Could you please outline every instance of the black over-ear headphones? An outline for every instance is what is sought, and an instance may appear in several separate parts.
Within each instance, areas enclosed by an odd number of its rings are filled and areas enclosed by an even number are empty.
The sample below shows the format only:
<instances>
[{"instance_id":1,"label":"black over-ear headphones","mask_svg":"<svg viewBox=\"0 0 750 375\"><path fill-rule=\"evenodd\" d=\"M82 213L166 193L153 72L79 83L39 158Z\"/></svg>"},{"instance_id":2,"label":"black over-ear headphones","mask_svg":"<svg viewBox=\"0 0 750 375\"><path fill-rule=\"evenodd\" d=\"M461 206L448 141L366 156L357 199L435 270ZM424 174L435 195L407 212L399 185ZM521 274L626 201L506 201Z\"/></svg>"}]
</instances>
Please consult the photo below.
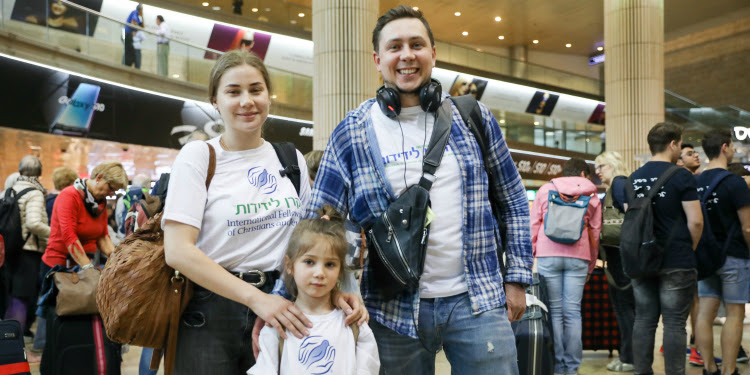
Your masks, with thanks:
<instances>
[{"instance_id":1,"label":"black over-ear headphones","mask_svg":"<svg viewBox=\"0 0 750 375\"><path fill-rule=\"evenodd\" d=\"M438 80L431 78L430 81L422 85L419 92L419 99L421 108L426 112L436 112L440 106L442 101L442 86ZM397 90L383 86L377 90L376 99L383 113L388 117L392 119L396 118L400 114L401 108L400 96Z\"/></svg>"}]
</instances>

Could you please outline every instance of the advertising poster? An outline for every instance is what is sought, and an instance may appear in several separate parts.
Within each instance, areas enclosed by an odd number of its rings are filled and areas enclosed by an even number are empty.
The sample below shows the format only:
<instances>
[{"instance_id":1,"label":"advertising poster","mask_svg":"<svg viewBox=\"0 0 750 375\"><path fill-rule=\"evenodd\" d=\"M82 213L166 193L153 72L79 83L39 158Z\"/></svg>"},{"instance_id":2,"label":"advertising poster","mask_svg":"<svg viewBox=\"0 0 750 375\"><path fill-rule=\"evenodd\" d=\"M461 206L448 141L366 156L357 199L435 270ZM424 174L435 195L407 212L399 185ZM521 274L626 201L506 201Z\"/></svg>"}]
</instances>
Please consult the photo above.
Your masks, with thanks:
<instances>
[{"instance_id":1,"label":"advertising poster","mask_svg":"<svg viewBox=\"0 0 750 375\"><path fill-rule=\"evenodd\" d=\"M11 19L37 25L44 26L74 33L86 35L93 35L99 17L93 16L88 17L88 26L85 12L56 0L24 0L15 2L11 15ZM96 11L101 10L103 0L70 0L72 2Z\"/></svg>"},{"instance_id":2,"label":"advertising poster","mask_svg":"<svg viewBox=\"0 0 750 375\"><path fill-rule=\"evenodd\" d=\"M248 29L243 29L221 24L214 24L208 43L207 47L213 49L224 52L237 49L240 49L251 52L264 61L271 39L271 35ZM218 54L206 51L205 56L206 59L218 59Z\"/></svg>"},{"instance_id":3,"label":"advertising poster","mask_svg":"<svg viewBox=\"0 0 750 375\"><path fill-rule=\"evenodd\" d=\"M478 78L463 74L459 74L456 78L451 87L449 93L452 96L460 96L468 94L473 95L475 99L480 101L488 82L487 80Z\"/></svg>"},{"instance_id":4,"label":"advertising poster","mask_svg":"<svg viewBox=\"0 0 750 375\"><path fill-rule=\"evenodd\" d=\"M23 90L3 90L0 94L0 126L9 128L157 147L180 148L189 134L195 130L202 130L214 137L222 133L224 126L218 113L209 103L171 97L134 89L60 71L0 55L0 82L4 82L8 87L23 87ZM312 122L269 116L264 126L264 139L273 142L292 141L302 153L312 150Z\"/></svg>"},{"instance_id":5,"label":"advertising poster","mask_svg":"<svg viewBox=\"0 0 750 375\"><path fill-rule=\"evenodd\" d=\"M537 91L534 95L525 112L527 113L544 115L549 116L552 112L558 99L559 99L559 95L544 91Z\"/></svg>"}]
</instances>

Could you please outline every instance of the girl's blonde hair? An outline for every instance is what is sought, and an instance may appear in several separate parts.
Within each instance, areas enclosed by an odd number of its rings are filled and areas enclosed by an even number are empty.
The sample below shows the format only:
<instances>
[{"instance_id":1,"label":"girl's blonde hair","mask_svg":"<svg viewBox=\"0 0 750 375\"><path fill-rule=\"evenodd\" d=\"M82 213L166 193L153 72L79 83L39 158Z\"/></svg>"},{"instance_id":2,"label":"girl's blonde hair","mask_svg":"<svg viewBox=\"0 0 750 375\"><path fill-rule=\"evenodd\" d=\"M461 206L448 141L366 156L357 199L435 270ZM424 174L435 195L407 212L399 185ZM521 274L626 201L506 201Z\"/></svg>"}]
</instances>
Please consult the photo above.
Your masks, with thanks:
<instances>
[{"instance_id":1,"label":"girl's blonde hair","mask_svg":"<svg viewBox=\"0 0 750 375\"><path fill-rule=\"evenodd\" d=\"M103 180L116 190L127 187L128 179L127 175L121 163L117 161L104 161L93 169L91 173L91 178L95 179L98 175L102 175Z\"/></svg>"},{"instance_id":2,"label":"girl's blonde hair","mask_svg":"<svg viewBox=\"0 0 750 375\"><path fill-rule=\"evenodd\" d=\"M332 291L331 297L334 291L338 291L340 282L342 282L345 274L345 259L348 248L348 243L345 237L344 218L331 205L325 205L315 212L319 215L319 218L301 220L292 232L286 251L287 263L287 268L293 268L294 262L308 251L319 241L326 241L340 262L340 267L338 279L339 281ZM282 279L286 287L293 299L297 299L298 289L292 274L286 272L282 272Z\"/></svg>"},{"instance_id":3,"label":"girl's blonde hair","mask_svg":"<svg viewBox=\"0 0 750 375\"><path fill-rule=\"evenodd\" d=\"M619 176L629 176L630 174L625 164L624 159L620 153L615 151L606 151L598 155L595 159L596 164L605 164L609 165L612 169L612 174L613 178Z\"/></svg>"}]
</instances>

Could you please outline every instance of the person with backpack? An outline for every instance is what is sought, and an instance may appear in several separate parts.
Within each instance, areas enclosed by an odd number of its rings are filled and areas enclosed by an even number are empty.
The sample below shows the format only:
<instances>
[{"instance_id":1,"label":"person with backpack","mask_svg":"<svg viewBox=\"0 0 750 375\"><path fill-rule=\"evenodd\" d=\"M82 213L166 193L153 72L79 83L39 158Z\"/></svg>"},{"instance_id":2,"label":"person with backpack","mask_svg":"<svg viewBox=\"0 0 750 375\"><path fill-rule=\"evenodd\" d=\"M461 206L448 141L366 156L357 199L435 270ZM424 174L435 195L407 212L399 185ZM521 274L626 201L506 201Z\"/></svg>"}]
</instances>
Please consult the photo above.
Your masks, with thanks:
<instances>
[{"instance_id":1,"label":"person with backpack","mask_svg":"<svg viewBox=\"0 0 750 375\"><path fill-rule=\"evenodd\" d=\"M286 329L298 338L308 334L311 323L293 303L280 296L269 294L279 278L286 246L310 199L310 187L302 154L289 144L272 144L262 139L261 132L268 116L272 89L268 71L260 58L248 52L235 50L227 53L217 60L210 74L209 85L209 101L219 113L226 127L225 133L206 142L190 142L181 149L172 167L162 222L164 230L164 253L167 264L195 283L194 294L184 312L177 340L174 374L242 374L254 364L251 332L257 317L269 323L284 337ZM357 295L338 293L334 303L347 313L346 324L367 321L367 316ZM287 161L290 147L293 164Z\"/></svg>"},{"instance_id":2,"label":"person with backpack","mask_svg":"<svg viewBox=\"0 0 750 375\"><path fill-rule=\"evenodd\" d=\"M740 374L735 365L742 338L745 305L750 299L750 248L750 191L742 178L727 171L727 164L733 160L735 152L730 131L715 131L704 135L702 145L704 151L710 160L707 168L697 177L698 191L704 204L707 215L704 219L712 232L715 242L707 249L699 248L698 251L711 251L719 254L726 261L715 265L721 268L712 271L709 277L698 281L699 309L697 324L696 341L704 363L703 374L720 375ZM721 371L718 370L713 354L713 321L716 316L721 300L725 303L727 318L722 328L721 338L723 363ZM705 234L701 241L708 240Z\"/></svg>"},{"instance_id":3,"label":"person with backpack","mask_svg":"<svg viewBox=\"0 0 750 375\"><path fill-rule=\"evenodd\" d=\"M582 338L581 300L583 296L584 286L593 270L596 263L598 251L598 240L601 229L601 203L596 194L596 187L590 180L590 168L584 160L579 158L571 158L563 164L562 177L553 179L539 189L531 209L531 231L533 248L539 274L544 277L548 293L553 330L555 350L554 373L559 374L576 374L582 360Z\"/></svg>"},{"instance_id":4,"label":"person with backpack","mask_svg":"<svg viewBox=\"0 0 750 375\"><path fill-rule=\"evenodd\" d=\"M636 305L636 312L633 333L634 370L636 374L652 374L655 333L661 315L664 326L663 334L664 362L667 375L685 374L686 324L690 303L697 280L695 250L701 237L703 220L694 177L689 171L674 164L680 155L683 127L672 123L665 122L656 124L648 133L648 143L652 156L650 160L629 176L626 188L626 214L622 228L620 245L624 271L631 278Z\"/></svg>"},{"instance_id":5,"label":"person with backpack","mask_svg":"<svg viewBox=\"0 0 750 375\"><path fill-rule=\"evenodd\" d=\"M609 287L609 297L613 307L617 321L620 334L619 356L607 365L608 371L621 372L633 372L633 353L632 334L635 316L635 302L630 280L625 274L622 267L619 245L622 221L624 217L625 187L629 173L621 154L615 151L606 151L596 157L595 162L596 173L607 189L602 205L602 230L600 242L600 256L605 262L605 270Z\"/></svg>"},{"instance_id":6,"label":"person with backpack","mask_svg":"<svg viewBox=\"0 0 750 375\"><path fill-rule=\"evenodd\" d=\"M19 211L18 224L21 231L21 242L17 244L6 244L6 253L14 253L19 255L6 264L7 274L9 303L4 319L10 319L19 321L25 332L30 332L29 328L33 322L35 306L41 285L38 279L41 259L50 234L50 228L44 202L45 189L38 179L42 172L42 163L36 156L26 155L21 160L18 167L19 175L12 187L5 195L7 200L13 193ZM39 362L40 358L35 353L29 352L29 362ZM9 246L21 246L17 249L13 249Z\"/></svg>"},{"instance_id":7,"label":"person with backpack","mask_svg":"<svg viewBox=\"0 0 750 375\"><path fill-rule=\"evenodd\" d=\"M124 225L126 216L132 205L140 200L144 197L144 193L148 192L150 183L150 177L144 174L138 174L132 179L132 184L124 195L117 200L115 211L115 218L117 225L117 230L120 235L124 235Z\"/></svg>"},{"instance_id":8,"label":"person with backpack","mask_svg":"<svg viewBox=\"0 0 750 375\"><path fill-rule=\"evenodd\" d=\"M374 64L385 83L374 95L349 112L330 135L316 178L307 218L314 217L317 209L328 203L366 232L368 253L360 285L364 300L374 319L370 323L378 345L382 374L431 374L434 370L436 353L444 348L454 373L473 374L518 374L516 341L509 321L521 319L526 307L524 288L532 282L532 253L528 222L528 199L519 174L512 160L498 123L486 106L471 98L478 116L464 117L458 98L450 98L437 80L430 79L436 59L434 36L421 11L402 5L389 10L378 19L372 34ZM410 243L408 258L424 260L409 263L406 271L395 274L380 260L383 256L398 255L394 243ZM480 128L488 146L484 150L471 128ZM495 196L501 208L494 217L492 203ZM408 286L396 279L407 273L410 279ZM501 253L504 249L508 266L504 274ZM426 207L425 189L429 195L429 211ZM448 145L438 146L438 139L446 140ZM501 221L507 222L507 230L502 230ZM395 219L387 230L389 216ZM498 196L490 194L496 187Z\"/></svg>"}]
</instances>

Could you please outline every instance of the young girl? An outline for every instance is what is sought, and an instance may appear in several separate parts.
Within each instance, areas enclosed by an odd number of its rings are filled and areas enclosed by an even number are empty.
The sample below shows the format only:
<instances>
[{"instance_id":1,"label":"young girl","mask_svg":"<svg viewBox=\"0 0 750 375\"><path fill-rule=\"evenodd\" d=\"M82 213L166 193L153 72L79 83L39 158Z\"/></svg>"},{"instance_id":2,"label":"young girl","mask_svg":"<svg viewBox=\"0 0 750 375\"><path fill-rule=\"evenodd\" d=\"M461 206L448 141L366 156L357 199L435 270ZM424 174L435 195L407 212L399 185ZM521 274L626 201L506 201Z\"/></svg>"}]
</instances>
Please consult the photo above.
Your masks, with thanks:
<instances>
[{"instance_id":1,"label":"young girl","mask_svg":"<svg viewBox=\"0 0 750 375\"><path fill-rule=\"evenodd\" d=\"M261 349L256 365L247 371L248 375L259 374L378 374L380 366L374 335L367 324L348 326L344 324L345 315L343 311L334 307L331 298L333 291L337 290L344 277L345 256L348 248L342 217L331 206L325 205L318 212L321 218L302 220L294 230L289 241L284 261L285 265L284 282L296 305L313 324L310 335L300 339L292 335L281 342L277 330L265 326L261 331L259 340Z\"/></svg>"}]
</instances>

